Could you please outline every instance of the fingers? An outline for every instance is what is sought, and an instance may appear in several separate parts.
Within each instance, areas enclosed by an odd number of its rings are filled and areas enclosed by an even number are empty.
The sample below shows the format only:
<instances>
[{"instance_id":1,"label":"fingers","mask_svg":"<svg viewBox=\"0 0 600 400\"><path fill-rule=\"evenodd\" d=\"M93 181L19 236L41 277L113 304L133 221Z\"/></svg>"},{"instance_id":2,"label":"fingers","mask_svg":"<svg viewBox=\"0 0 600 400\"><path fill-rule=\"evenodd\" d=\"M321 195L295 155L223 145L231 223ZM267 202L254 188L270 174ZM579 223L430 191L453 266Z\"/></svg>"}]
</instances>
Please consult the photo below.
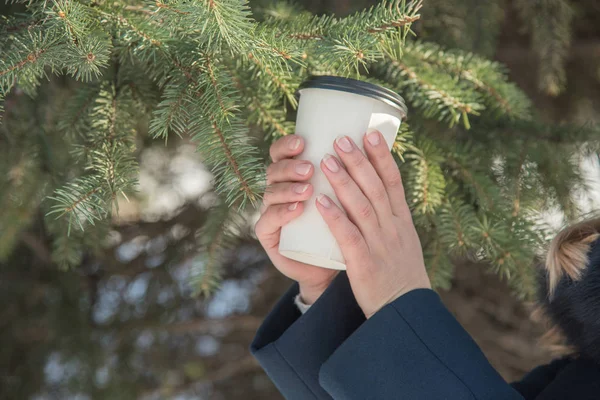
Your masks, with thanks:
<instances>
[{"instance_id":1,"label":"fingers","mask_svg":"<svg viewBox=\"0 0 600 400\"><path fill-rule=\"evenodd\" d=\"M310 161L289 159L283 159L268 166L266 171L267 179L267 185L270 185L274 183L294 181L305 181L311 178L314 172L314 169Z\"/></svg>"},{"instance_id":2,"label":"fingers","mask_svg":"<svg viewBox=\"0 0 600 400\"><path fill-rule=\"evenodd\" d=\"M263 197L263 203L265 207L278 204L287 203L292 203L300 201L305 201L309 199L313 192L313 188L311 184L307 183L293 182L284 182L282 183L275 183L268 187Z\"/></svg>"},{"instance_id":3,"label":"fingers","mask_svg":"<svg viewBox=\"0 0 600 400\"><path fill-rule=\"evenodd\" d=\"M363 193L356 183L335 157L326 154L321 163L321 168L325 174L335 192L337 197L348 214L350 218L358 227L365 236L372 232L377 232L379 225L378 219L372 204Z\"/></svg>"},{"instance_id":4,"label":"fingers","mask_svg":"<svg viewBox=\"0 0 600 400\"><path fill-rule=\"evenodd\" d=\"M300 202L274 205L267 208L255 225L255 233L262 246L268 251L271 251L279 245L280 233L281 227L302 214L304 205Z\"/></svg>"},{"instance_id":5,"label":"fingers","mask_svg":"<svg viewBox=\"0 0 600 400\"><path fill-rule=\"evenodd\" d=\"M392 212L387 192L381 179L372 165L363 153L348 136L342 136L335 140L334 148L352 178L371 203L377 214L380 223L388 221L391 216Z\"/></svg>"},{"instance_id":6,"label":"fingers","mask_svg":"<svg viewBox=\"0 0 600 400\"><path fill-rule=\"evenodd\" d=\"M278 140L270 146L270 157L274 163L286 158L292 158L297 155L301 153L304 149L304 142L302 137L295 135L288 135Z\"/></svg>"},{"instance_id":7,"label":"fingers","mask_svg":"<svg viewBox=\"0 0 600 400\"><path fill-rule=\"evenodd\" d=\"M357 226L352 223L344 213L328 196L321 194L316 198L316 205L323 218L339 245L343 255L346 260L353 260L358 266L368 255L368 246L363 236Z\"/></svg>"},{"instance_id":8,"label":"fingers","mask_svg":"<svg viewBox=\"0 0 600 400\"><path fill-rule=\"evenodd\" d=\"M410 213L406 200L402 181L399 169L380 132L374 131L368 133L364 138L364 147L368 157L376 172L382 181L387 193L393 214L397 216L405 215Z\"/></svg>"}]
</instances>

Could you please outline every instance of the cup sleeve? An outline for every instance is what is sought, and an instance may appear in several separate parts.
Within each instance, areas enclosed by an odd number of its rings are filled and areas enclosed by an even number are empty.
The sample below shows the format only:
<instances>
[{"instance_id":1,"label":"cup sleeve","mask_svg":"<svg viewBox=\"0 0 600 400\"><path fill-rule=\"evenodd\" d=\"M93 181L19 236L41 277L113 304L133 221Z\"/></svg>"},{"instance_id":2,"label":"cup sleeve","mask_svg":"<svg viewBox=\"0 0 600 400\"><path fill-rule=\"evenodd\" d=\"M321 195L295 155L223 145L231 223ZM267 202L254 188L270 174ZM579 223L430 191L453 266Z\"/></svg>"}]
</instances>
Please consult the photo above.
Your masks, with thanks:
<instances>
[{"instance_id":1,"label":"cup sleeve","mask_svg":"<svg viewBox=\"0 0 600 400\"><path fill-rule=\"evenodd\" d=\"M299 290L297 283L293 285L278 302L258 330L250 349L267 374L287 400L331 399L330 395L320 386L318 379L320 368L331 355L365 320L364 315L354 298L345 272L341 272L313 305L302 315L294 303L294 299Z\"/></svg>"}]
</instances>

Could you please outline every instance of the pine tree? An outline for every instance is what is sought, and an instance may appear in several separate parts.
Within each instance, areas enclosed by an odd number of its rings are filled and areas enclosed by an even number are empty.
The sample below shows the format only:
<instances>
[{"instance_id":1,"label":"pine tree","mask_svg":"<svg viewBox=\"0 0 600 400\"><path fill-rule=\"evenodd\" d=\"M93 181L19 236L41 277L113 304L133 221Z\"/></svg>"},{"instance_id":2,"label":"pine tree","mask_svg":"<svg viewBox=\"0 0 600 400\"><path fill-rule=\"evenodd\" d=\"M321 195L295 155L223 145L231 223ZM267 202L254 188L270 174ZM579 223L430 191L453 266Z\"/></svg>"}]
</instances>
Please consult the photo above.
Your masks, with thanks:
<instances>
[{"instance_id":1,"label":"pine tree","mask_svg":"<svg viewBox=\"0 0 600 400\"><path fill-rule=\"evenodd\" d=\"M518 294L529 297L536 288L532 265L537 251L547 239L547 232L536 223L539 210L555 206L574 217L577 211L571 194L584 185L578 167L578 156L598 150L597 129L550 126L540 121L524 93L507 79L507 70L501 65L475 53L415 39L410 26L421 19L421 1L390 0L344 18L312 15L295 4L282 1L251 8L245 0L157 1L30 1L22 2L23 11L4 18L0 27L0 96L4 108L0 139L0 200L0 260L9 256L20 236L40 214L44 216L44 227L53 244L53 260L59 267L76 267L85 254L98 252L120 200L134 193L137 179L137 144L149 137L166 141L174 135L193 139L204 162L211 167L221 201L200 238L207 257L193 282L199 292L209 292L219 280L218 262L225 247L235 244L236 226L244 212L257 206L264 190L264 145L295 130L289 117L297 105L295 89L310 74L330 74L367 80L397 90L409 104L409 123L402 126L393 149L404 178L408 200L423 241L430 276L435 287L449 287L454 259L467 257L488 262L494 271L509 279ZM541 73L541 82L555 92L565 84L560 72L564 51L554 55L554 63ZM548 15L553 15L560 0L535 2ZM494 38L493 29L490 38L481 38L480 53L489 54ZM538 11L523 6L523 15L543 22ZM498 1L481 9L482 15L496 15ZM555 42L563 50L567 33L557 33ZM569 17L559 13L556 24L568 24ZM424 39L433 30L423 21ZM540 44L540 55L550 52ZM432 10L443 3L431 1Z\"/></svg>"},{"instance_id":2,"label":"pine tree","mask_svg":"<svg viewBox=\"0 0 600 400\"><path fill-rule=\"evenodd\" d=\"M577 4L572 4L576 0L463 0L459 2L449 2L442 0L429 0L423 16L423 22L418 33L425 38L433 37L441 44L466 50L490 57L494 55L499 32L505 20L520 33L527 35L538 65L538 88L546 95L557 96L563 92L566 86L566 76L565 67L569 53L574 28L573 24L577 9ZM578 14L593 13L595 6L586 5L590 10L580 9Z\"/></svg>"}]
</instances>

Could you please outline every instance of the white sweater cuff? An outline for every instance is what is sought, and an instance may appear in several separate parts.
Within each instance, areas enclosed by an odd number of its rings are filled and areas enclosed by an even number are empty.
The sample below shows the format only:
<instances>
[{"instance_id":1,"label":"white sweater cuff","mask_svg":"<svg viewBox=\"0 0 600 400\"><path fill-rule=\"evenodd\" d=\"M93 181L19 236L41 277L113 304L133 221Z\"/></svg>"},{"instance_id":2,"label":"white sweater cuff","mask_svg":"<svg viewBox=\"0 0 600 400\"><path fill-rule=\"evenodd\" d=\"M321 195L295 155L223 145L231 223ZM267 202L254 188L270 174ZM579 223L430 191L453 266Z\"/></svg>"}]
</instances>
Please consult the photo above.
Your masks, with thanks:
<instances>
[{"instance_id":1,"label":"white sweater cuff","mask_svg":"<svg viewBox=\"0 0 600 400\"><path fill-rule=\"evenodd\" d=\"M294 297L294 303L302 314L304 314L310 307L310 305L308 305L302 302L300 295L301 294L299 294Z\"/></svg>"}]
</instances>

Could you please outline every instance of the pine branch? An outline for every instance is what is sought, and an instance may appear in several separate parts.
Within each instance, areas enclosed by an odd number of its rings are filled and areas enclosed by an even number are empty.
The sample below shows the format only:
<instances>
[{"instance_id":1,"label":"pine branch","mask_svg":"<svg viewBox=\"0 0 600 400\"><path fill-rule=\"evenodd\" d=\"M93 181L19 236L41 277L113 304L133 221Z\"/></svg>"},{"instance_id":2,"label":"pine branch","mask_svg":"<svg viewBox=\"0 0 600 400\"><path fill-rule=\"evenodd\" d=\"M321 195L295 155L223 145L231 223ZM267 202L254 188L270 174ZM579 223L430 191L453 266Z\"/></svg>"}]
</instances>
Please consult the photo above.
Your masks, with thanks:
<instances>
[{"instance_id":1,"label":"pine branch","mask_svg":"<svg viewBox=\"0 0 600 400\"><path fill-rule=\"evenodd\" d=\"M83 138L88 127L90 107L95 103L100 90L99 86L93 85L87 85L79 88L69 101L63 113L59 119L58 130L67 134L73 139L77 137Z\"/></svg>"},{"instance_id":2,"label":"pine branch","mask_svg":"<svg viewBox=\"0 0 600 400\"><path fill-rule=\"evenodd\" d=\"M49 216L68 217L69 224L68 233L74 224L83 232L85 223L93 225L111 215L112 209L116 204L116 197L119 193L124 195L133 188L136 182L137 163L132 154L133 146L132 139L131 117L126 111L126 107L118 107L119 94L118 69L114 73L115 78L111 84L106 86L100 91L95 99L95 105L90 116L91 124L85 138L80 157L84 163L87 174L68 183L62 188L55 190L54 196L47 198L55 204L50 207Z\"/></svg>"},{"instance_id":3,"label":"pine branch","mask_svg":"<svg viewBox=\"0 0 600 400\"><path fill-rule=\"evenodd\" d=\"M188 106L190 101L189 97L190 95L188 86L184 84L180 85L171 84L163 91L163 100L159 103L154 111L152 120L150 121L149 132L154 138L161 138L167 141L170 131L181 137L187 130L187 126L189 119L189 111Z\"/></svg>"},{"instance_id":4,"label":"pine branch","mask_svg":"<svg viewBox=\"0 0 600 400\"><path fill-rule=\"evenodd\" d=\"M32 64L38 61L41 55L42 55L48 50L44 49L39 49L27 55L27 57L17 62L13 65L3 70L0 70L0 77L8 74L16 70L18 70L25 66L26 64L30 63Z\"/></svg>"},{"instance_id":5,"label":"pine branch","mask_svg":"<svg viewBox=\"0 0 600 400\"><path fill-rule=\"evenodd\" d=\"M285 136L293 132L292 123L286 121L286 117L285 113L281 108L280 101L272 96L272 93L268 92L264 96L260 93L261 91L247 84L242 83L242 79L238 76L236 71L231 67L226 66L229 74L236 88L241 94L243 98L250 99L248 106L248 111L250 111L247 116L249 123L259 125L265 132L267 137L275 139Z\"/></svg>"},{"instance_id":6,"label":"pine branch","mask_svg":"<svg viewBox=\"0 0 600 400\"><path fill-rule=\"evenodd\" d=\"M539 88L548 95L555 96L559 95L564 89L566 82L565 64L571 42L571 26L574 16L573 8L568 0L517 0L516 5L531 36L533 51L538 55L539 69Z\"/></svg>"},{"instance_id":7,"label":"pine branch","mask_svg":"<svg viewBox=\"0 0 600 400\"><path fill-rule=\"evenodd\" d=\"M203 249L203 253L195 260L192 272L191 283L195 293L205 296L209 296L214 291L221 279L220 266L227 252L233 248L238 240L237 236L242 222L241 216L235 211L238 207L229 207L225 201L209 210L208 218L200 234Z\"/></svg>"},{"instance_id":8,"label":"pine branch","mask_svg":"<svg viewBox=\"0 0 600 400\"><path fill-rule=\"evenodd\" d=\"M433 289L443 289L448 290L451 286L451 282L453 275L454 266L451 260L448 256L447 250L441 241L439 237L435 237L424 250L424 259L428 275Z\"/></svg>"},{"instance_id":9,"label":"pine branch","mask_svg":"<svg viewBox=\"0 0 600 400\"><path fill-rule=\"evenodd\" d=\"M241 205L248 201L255 205L258 201L261 185L262 165L259 161L256 148L248 142L247 130L235 115L227 116L219 113L230 109L222 110L222 104L217 101L211 109L210 102L210 94L199 88L194 89L195 94L188 92L188 87L182 86L172 91L164 92L168 97L160 103L154 114L154 118L150 125L150 132L156 137L167 137L170 130L174 130L178 134L189 133L198 144L198 150L204 155L206 163L210 165L217 178L217 192L224 194L230 205L242 198ZM214 86L210 80L203 87L211 87L215 92L213 98L217 98L215 93L221 93L221 87Z\"/></svg>"},{"instance_id":10,"label":"pine branch","mask_svg":"<svg viewBox=\"0 0 600 400\"><path fill-rule=\"evenodd\" d=\"M17 34L23 31L31 31L43 24L47 20L46 19L29 16L10 16L2 15L0 18L0 38L8 37L8 34Z\"/></svg>"},{"instance_id":11,"label":"pine branch","mask_svg":"<svg viewBox=\"0 0 600 400\"><path fill-rule=\"evenodd\" d=\"M405 162L404 155L410 148L414 135L407 123L403 122L400 127L391 150L392 152L400 162Z\"/></svg>"},{"instance_id":12,"label":"pine branch","mask_svg":"<svg viewBox=\"0 0 600 400\"><path fill-rule=\"evenodd\" d=\"M91 31L97 29L96 20L93 18L91 9L76 1L62 0L53 0L53 7L47 9L46 14L47 15L50 29L57 29L63 31L68 35L71 42L76 47L83 41L85 41L85 37L89 35Z\"/></svg>"},{"instance_id":13,"label":"pine branch","mask_svg":"<svg viewBox=\"0 0 600 400\"><path fill-rule=\"evenodd\" d=\"M170 26L174 33L190 38L195 33L195 39L201 47L208 53L216 53L226 47L239 54L244 50L244 46L248 42L251 32L255 29L255 24L251 17L250 9L246 0L207 0L209 1L191 2L176 1L168 7L157 5L157 15L164 19L166 26ZM165 4L160 1L158 4Z\"/></svg>"},{"instance_id":14,"label":"pine branch","mask_svg":"<svg viewBox=\"0 0 600 400\"><path fill-rule=\"evenodd\" d=\"M67 72L77 80L88 82L98 78L102 75L102 69L108 67L110 55L110 48L104 39L91 38L80 42L69 54L71 55L65 61L68 63Z\"/></svg>"},{"instance_id":15,"label":"pine branch","mask_svg":"<svg viewBox=\"0 0 600 400\"><path fill-rule=\"evenodd\" d=\"M495 62L484 59L473 54L456 51L444 51L440 46L431 43L413 42L408 42L403 49L404 54L451 73L455 77L470 83L485 97L488 110L494 110L511 118L526 119L530 117L530 102L521 90L516 85L507 82L506 73L503 66Z\"/></svg>"},{"instance_id":16,"label":"pine branch","mask_svg":"<svg viewBox=\"0 0 600 400\"><path fill-rule=\"evenodd\" d=\"M514 222L508 221L501 221L485 215L480 221L478 226L474 227L475 231L484 239L480 254L485 261L489 261L495 272L509 281L517 289L515 294L531 299L537 290L533 272L533 253L540 244L523 239L534 236L528 233L533 228L528 224L524 224L518 233L514 229ZM520 243L511 242L511 234L516 234L523 238Z\"/></svg>"},{"instance_id":17,"label":"pine branch","mask_svg":"<svg viewBox=\"0 0 600 400\"><path fill-rule=\"evenodd\" d=\"M483 159L493 157L484 146L474 146L471 142L459 147L455 144L449 143L444 147L445 151L445 164L449 169L447 176L463 189L461 190L470 194L469 202L476 204L486 210L492 210L496 208L500 192L496 182L492 179L491 175L490 166ZM475 153L477 155L474 160Z\"/></svg>"},{"instance_id":18,"label":"pine branch","mask_svg":"<svg viewBox=\"0 0 600 400\"><path fill-rule=\"evenodd\" d=\"M420 18L418 12L422 5L421 1L392 0L394 1L384 1L368 10L340 19L324 16L301 15L294 19L274 20L268 21L283 36L301 41L305 46L308 59L315 58L322 69L332 71L341 75L358 75L362 69L367 69L370 63L377 61L383 57L382 44L394 37L401 43L409 32L412 23Z\"/></svg>"},{"instance_id":19,"label":"pine branch","mask_svg":"<svg viewBox=\"0 0 600 400\"><path fill-rule=\"evenodd\" d=\"M446 252L452 255L462 256L466 256L468 252L476 249L476 241L473 235L472 227L477 224L477 218L472 207L450 196L441 208L436 220L436 225L439 237L439 241L444 244Z\"/></svg>"},{"instance_id":20,"label":"pine branch","mask_svg":"<svg viewBox=\"0 0 600 400\"><path fill-rule=\"evenodd\" d=\"M354 30L374 34L379 34L392 31L392 32L401 31L401 38L405 38L410 30L411 24L420 19L419 11L422 7L423 1L421 0L416 1L396 0L384 0L375 6L340 20L339 24Z\"/></svg>"},{"instance_id":21,"label":"pine branch","mask_svg":"<svg viewBox=\"0 0 600 400\"><path fill-rule=\"evenodd\" d=\"M256 119L256 123L262 125L264 130L267 131L268 135L275 140L282 137L293 133L293 124L286 121L284 113L278 110L268 109L261 104L260 100L256 97L252 97L252 103L248 105L252 110L258 111L258 116Z\"/></svg>"},{"instance_id":22,"label":"pine branch","mask_svg":"<svg viewBox=\"0 0 600 400\"><path fill-rule=\"evenodd\" d=\"M278 89L285 97L290 105L295 108L297 105L297 100L295 96L295 91L287 81L290 79L289 72L282 76L279 76L273 72L269 66L263 64L259 58L255 57L253 53L248 53L248 59L257 66L257 70L256 75L260 75L261 73L266 74Z\"/></svg>"},{"instance_id":23,"label":"pine branch","mask_svg":"<svg viewBox=\"0 0 600 400\"><path fill-rule=\"evenodd\" d=\"M251 188L250 185L242 174L240 168L231 148L227 141L223 132L220 128L215 120L211 118L211 125L214 132L217 135L220 146L221 146L227 160L233 170L234 174L241 185L243 191L245 195L252 203L254 206L257 202L257 197L254 192Z\"/></svg>"},{"instance_id":24,"label":"pine branch","mask_svg":"<svg viewBox=\"0 0 600 400\"><path fill-rule=\"evenodd\" d=\"M410 168L408 172L408 185L411 189L406 193L409 206L413 212L419 215L423 215L434 214L439 206L441 206L444 197L446 184L441 165L443 158L438 149L433 143L425 139L421 139L409 147L410 152L406 153L405 157Z\"/></svg>"},{"instance_id":25,"label":"pine branch","mask_svg":"<svg viewBox=\"0 0 600 400\"><path fill-rule=\"evenodd\" d=\"M210 104L215 104L216 100L217 107L212 111L207 111L217 119L227 119L234 116L239 110L236 100L239 100L239 94L232 82L231 76L226 71L221 71L219 66L215 62L210 55L206 54L203 59L205 71L209 78L207 84L203 86L203 93L201 96L203 105L203 109L207 110L211 108Z\"/></svg>"},{"instance_id":26,"label":"pine branch","mask_svg":"<svg viewBox=\"0 0 600 400\"><path fill-rule=\"evenodd\" d=\"M462 120L466 128L470 127L468 115L478 115L480 110L484 108L479 94L460 82L445 78L444 75L429 66L425 66L416 59L410 60L410 54L403 55L402 48L398 42L385 49L386 60L377 66L377 72L382 75L387 82L393 83L397 90L405 94L408 100L417 108L421 110L426 118L436 118L453 126Z\"/></svg>"},{"instance_id":27,"label":"pine branch","mask_svg":"<svg viewBox=\"0 0 600 400\"><path fill-rule=\"evenodd\" d=\"M67 235L70 234L72 225L78 226L83 231L86 222L92 225L106 216L106 199L102 187L98 186L101 176L89 176L87 177L81 177L68 183L62 188L55 190L54 196L50 196L46 199L53 201L54 205L50 207L50 211L45 215L55 217L56 219L68 217L68 222Z\"/></svg>"}]
</instances>

